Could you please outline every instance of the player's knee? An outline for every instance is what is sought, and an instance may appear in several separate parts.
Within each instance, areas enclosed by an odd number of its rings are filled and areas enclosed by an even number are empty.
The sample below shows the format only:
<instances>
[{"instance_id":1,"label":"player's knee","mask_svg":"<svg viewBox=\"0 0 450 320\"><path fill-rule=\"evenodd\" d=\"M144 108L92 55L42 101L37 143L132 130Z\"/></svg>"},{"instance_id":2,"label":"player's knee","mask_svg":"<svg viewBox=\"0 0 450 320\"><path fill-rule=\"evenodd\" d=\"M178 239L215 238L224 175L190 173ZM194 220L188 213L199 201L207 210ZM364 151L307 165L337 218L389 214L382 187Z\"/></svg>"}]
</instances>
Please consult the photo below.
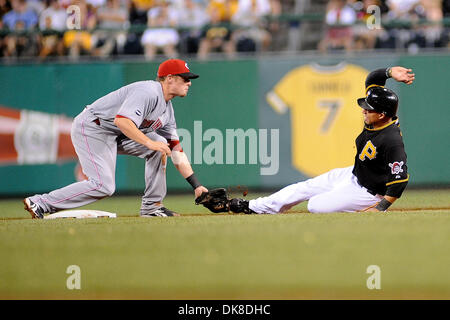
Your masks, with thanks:
<instances>
[{"instance_id":1,"label":"player's knee","mask_svg":"<svg viewBox=\"0 0 450 320\"><path fill-rule=\"evenodd\" d=\"M112 196L115 192L115 187L114 185L112 186L107 186L103 188L103 192L105 195L105 197Z\"/></svg>"},{"instance_id":2,"label":"player's knee","mask_svg":"<svg viewBox=\"0 0 450 320\"><path fill-rule=\"evenodd\" d=\"M113 183L105 183L105 181L98 181L90 179L89 181L93 186L94 190L96 190L101 198L111 196L114 194L115 190L115 184Z\"/></svg>"},{"instance_id":3,"label":"player's knee","mask_svg":"<svg viewBox=\"0 0 450 320\"><path fill-rule=\"evenodd\" d=\"M102 185L101 190L105 196L105 197L114 195L115 189L115 181L110 179L105 179L107 180L104 180Z\"/></svg>"}]
</instances>

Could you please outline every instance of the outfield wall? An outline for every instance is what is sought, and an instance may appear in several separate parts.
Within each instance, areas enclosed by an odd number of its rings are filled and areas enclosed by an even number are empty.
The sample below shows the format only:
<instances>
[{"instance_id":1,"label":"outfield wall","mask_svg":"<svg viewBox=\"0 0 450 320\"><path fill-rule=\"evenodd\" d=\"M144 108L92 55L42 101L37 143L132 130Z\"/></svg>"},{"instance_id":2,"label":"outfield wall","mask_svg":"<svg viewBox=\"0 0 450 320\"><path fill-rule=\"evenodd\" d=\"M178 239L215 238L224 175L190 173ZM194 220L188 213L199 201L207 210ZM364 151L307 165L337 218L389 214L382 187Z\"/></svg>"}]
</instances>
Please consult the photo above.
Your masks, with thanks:
<instances>
[{"instance_id":1,"label":"outfield wall","mask_svg":"<svg viewBox=\"0 0 450 320\"><path fill-rule=\"evenodd\" d=\"M450 55L408 56L377 55L347 58L337 56L317 57L304 56L263 58L254 60L191 62L189 67L202 77L193 81L187 98L175 98L173 102L183 147L188 155L199 178L207 187L244 185L255 188L275 188L310 177L338 166L351 165L354 155L353 141L362 127L361 114L353 100L364 94L363 79L370 70L391 65L402 65L412 68L416 74L416 81L411 87L388 80L387 86L398 92L400 99L399 115L407 152L412 185L450 184L450 170L447 163L450 153L446 139L450 136L448 123L450 94L443 70L450 70ZM70 134L53 123L67 123L88 104L105 94L124 85L135 81L154 78L159 63L129 62L111 63L49 64L12 65L0 67L0 126L0 177L0 195L9 195L48 191L75 182L76 159L73 150L62 144L68 141ZM116 171L117 191L144 191L144 160L126 156L119 156ZM173 166L169 164L167 172L168 187L173 190L189 190L189 185L184 181ZM54 152L52 157L32 157L46 152ZM20 149L19 156L15 156L14 149ZM37 116L32 111L44 112Z\"/></svg>"}]
</instances>

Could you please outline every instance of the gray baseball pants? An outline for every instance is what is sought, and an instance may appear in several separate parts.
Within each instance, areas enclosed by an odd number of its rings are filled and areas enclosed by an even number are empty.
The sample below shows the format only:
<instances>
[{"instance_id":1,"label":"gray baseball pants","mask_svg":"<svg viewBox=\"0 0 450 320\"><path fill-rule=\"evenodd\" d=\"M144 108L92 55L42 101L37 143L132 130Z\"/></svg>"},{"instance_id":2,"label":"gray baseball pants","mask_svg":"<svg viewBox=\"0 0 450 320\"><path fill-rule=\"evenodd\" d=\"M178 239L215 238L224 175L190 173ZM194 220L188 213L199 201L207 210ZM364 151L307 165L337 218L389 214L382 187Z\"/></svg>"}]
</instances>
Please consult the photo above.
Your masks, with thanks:
<instances>
[{"instance_id":1,"label":"gray baseball pants","mask_svg":"<svg viewBox=\"0 0 450 320\"><path fill-rule=\"evenodd\" d=\"M115 192L115 174L117 153L136 156L145 159L145 181L146 185L141 207L141 216L161 206L166 193L166 184L165 167L166 159L160 152L149 149L130 139L117 142L117 135L103 128L95 122L97 118L86 109L76 117L72 125L71 138L83 170L88 179L83 181L74 183L46 194L31 196L31 200L39 205L48 213L52 213L62 210L80 207L111 195ZM145 134L152 140L167 142L165 138L151 131L151 133Z\"/></svg>"}]
</instances>

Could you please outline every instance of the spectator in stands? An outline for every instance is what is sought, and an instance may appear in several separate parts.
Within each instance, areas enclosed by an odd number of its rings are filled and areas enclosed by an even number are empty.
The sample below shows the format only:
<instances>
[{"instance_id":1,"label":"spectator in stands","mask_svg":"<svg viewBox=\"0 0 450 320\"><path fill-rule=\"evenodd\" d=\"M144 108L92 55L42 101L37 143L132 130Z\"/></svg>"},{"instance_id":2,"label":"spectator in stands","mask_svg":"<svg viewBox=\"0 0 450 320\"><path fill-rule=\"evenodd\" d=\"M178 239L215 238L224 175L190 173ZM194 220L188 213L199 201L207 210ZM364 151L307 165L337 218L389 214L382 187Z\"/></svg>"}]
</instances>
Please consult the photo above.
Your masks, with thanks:
<instances>
[{"instance_id":1,"label":"spectator in stands","mask_svg":"<svg viewBox=\"0 0 450 320\"><path fill-rule=\"evenodd\" d=\"M391 46L393 48L408 48L411 52L417 51L420 45L421 39L418 38L415 30L411 29L410 23L419 20L414 8L418 5L420 0L387 0L386 3L389 9L387 13L384 17L384 21L391 25L387 31L388 36L383 37L388 40L387 43L389 47L389 41L393 42ZM381 47L386 47L386 40Z\"/></svg>"},{"instance_id":2,"label":"spectator in stands","mask_svg":"<svg viewBox=\"0 0 450 320\"><path fill-rule=\"evenodd\" d=\"M389 9L387 16L390 19L409 20L417 17L417 16L414 10L415 6L419 4L420 0L387 0L386 3Z\"/></svg>"},{"instance_id":3,"label":"spectator in stands","mask_svg":"<svg viewBox=\"0 0 450 320\"><path fill-rule=\"evenodd\" d=\"M3 28L3 16L7 13L12 10L11 4L9 0L0 0L0 29Z\"/></svg>"},{"instance_id":4,"label":"spectator in stands","mask_svg":"<svg viewBox=\"0 0 450 320\"><path fill-rule=\"evenodd\" d=\"M12 9L9 0L0 0L0 30L4 28L3 26L3 22L2 20L4 15ZM4 47L4 39L5 35L2 33L4 32L0 32L0 57L3 57Z\"/></svg>"},{"instance_id":5,"label":"spectator in stands","mask_svg":"<svg viewBox=\"0 0 450 320\"><path fill-rule=\"evenodd\" d=\"M144 48L144 55L147 60L152 60L159 51L162 51L167 58L173 58L177 56L177 52L176 47L179 41L179 35L177 29L177 21L176 10L170 6L166 0L159 0L156 6L148 11L148 27L151 27L145 31L142 37L141 42Z\"/></svg>"},{"instance_id":6,"label":"spectator in stands","mask_svg":"<svg viewBox=\"0 0 450 320\"><path fill-rule=\"evenodd\" d=\"M3 17L3 26L12 31L14 31L14 33L9 34L4 38L3 55L7 57L20 56L27 56L34 55L36 50L36 38L33 34L29 35L26 33L36 27L38 20L38 16L33 10L29 9L25 0L12 0L11 4L12 10L6 13Z\"/></svg>"},{"instance_id":7,"label":"spectator in stands","mask_svg":"<svg viewBox=\"0 0 450 320\"><path fill-rule=\"evenodd\" d=\"M126 0L128 4L128 8L129 16L128 18L130 26L132 27L127 34L126 42L124 48L124 54L143 54L143 50L142 45L140 41L147 25L147 16L148 12L155 4L155 0Z\"/></svg>"},{"instance_id":8,"label":"spectator in stands","mask_svg":"<svg viewBox=\"0 0 450 320\"><path fill-rule=\"evenodd\" d=\"M365 0L361 1L353 2L353 8L355 9L357 17L357 24L355 24L353 28L354 38L354 49L359 50L370 49L374 49L378 36L384 32L381 22L381 10L379 11L380 15L379 17L376 16L372 10L368 11L372 6L376 6L380 9L382 4L380 0ZM373 21L377 18L379 18L379 21ZM368 25L368 24L370 24L370 29Z\"/></svg>"},{"instance_id":9,"label":"spectator in stands","mask_svg":"<svg viewBox=\"0 0 450 320\"><path fill-rule=\"evenodd\" d=\"M3 50L3 56L8 57L34 56L36 49L36 42L35 37L27 34L26 24L24 21L18 20L14 28L14 34L8 34L4 40L5 46Z\"/></svg>"},{"instance_id":10,"label":"spectator in stands","mask_svg":"<svg viewBox=\"0 0 450 320\"><path fill-rule=\"evenodd\" d=\"M409 52L416 53L420 48L431 47L437 47L446 46L447 41L444 36L441 21L443 17L442 6L442 0L388 0L389 11L386 17L391 21L404 21L410 24L391 31L395 38L397 47L407 48ZM417 23L420 19L427 20L426 24Z\"/></svg>"},{"instance_id":11,"label":"spectator in stands","mask_svg":"<svg viewBox=\"0 0 450 320\"><path fill-rule=\"evenodd\" d=\"M31 29L35 27L38 21L38 17L35 11L29 8L28 8L26 0L11 0L12 10L7 13L3 16L3 22L4 26L11 30L16 29L16 25L19 21L22 24L24 29Z\"/></svg>"},{"instance_id":12,"label":"spectator in stands","mask_svg":"<svg viewBox=\"0 0 450 320\"><path fill-rule=\"evenodd\" d=\"M148 12L151 8L155 6L155 0L128 0L129 2L129 19L131 24L134 25L147 25L147 20Z\"/></svg>"},{"instance_id":13,"label":"spectator in stands","mask_svg":"<svg viewBox=\"0 0 450 320\"><path fill-rule=\"evenodd\" d=\"M279 17L282 13L282 1L280 0L269 0L271 9L270 15L275 18L279 18ZM274 38L279 38L275 36L278 31L280 31L280 22L277 20L272 20L268 22L267 28Z\"/></svg>"},{"instance_id":14,"label":"spectator in stands","mask_svg":"<svg viewBox=\"0 0 450 320\"><path fill-rule=\"evenodd\" d=\"M202 60L207 59L210 52L221 52L225 53L226 57L230 58L234 57L235 51L235 44L231 36L232 32L230 22L232 16L237 8L232 2L212 0L207 9L210 21L203 29L197 57Z\"/></svg>"},{"instance_id":15,"label":"spectator in stands","mask_svg":"<svg viewBox=\"0 0 450 320\"><path fill-rule=\"evenodd\" d=\"M442 20L444 17L442 9L442 0L420 0L419 4L415 7L415 11L419 18L426 20L428 24L419 25L416 30L416 38L421 38L423 42L420 46L427 47L443 47L447 45L444 37L442 24Z\"/></svg>"},{"instance_id":16,"label":"spectator in stands","mask_svg":"<svg viewBox=\"0 0 450 320\"><path fill-rule=\"evenodd\" d=\"M107 0L86 0L86 3L96 9L102 7L106 5Z\"/></svg>"},{"instance_id":17,"label":"spectator in stands","mask_svg":"<svg viewBox=\"0 0 450 320\"><path fill-rule=\"evenodd\" d=\"M78 58L82 54L91 54L92 46L92 38L91 31L96 27L97 21L94 9L91 5L87 4L85 0L73 0L72 4L78 6L80 9L80 14L81 30L69 30L64 33L63 40L65 48L69 50L69 56L74 59ZM73 16L69 16L68 19L77 19Z\"/></svg>"},{"instance_id":18,"label":"spectator in stands","mask_svg":"<svg viewBox=\"0 0 450 320\"><path fill-rule=\"evenodd\" d=\"M227 23L231 22L231 18L236 12L238 8L238 0L209 0L209 2L207 6L207 13L210 14L212 10L216 11L216 14L218 14L218 19L222 22Z\"/></svg>"},{"instance_id":19,"label":"spectator in stands","mask_svg":"<svg viewBox=\"0 0 450 320\"><path fill-rule=\"evenodd\" d=\"M0 0L0 19L2 19L4 15L12 9L11 4L9 0Z\"/></svg>"},{"instance_id":20,"label":"spectator in stands","mask_svg":"<svg viewBox=\"0 0 450 320\"><path fill-rule=\"evenodd\" d=\"M442 3L442 10L444 17L446 17L450 16L450 0L443 0Z\"/></svg>"},{"instance_id":21,"label":"spectator in stands","mask_svg":"<svg viewBox=\"0 0 450 320\"><path fill-rule=\"evenodd\" d=\"M74 4L73 3L72 4L73 0L58 0L58 1L60 4L62 8L67 9L70 5Z\"/></svg>"},{"instance_id":22,"label":"spectator in stands","mask_svg":"<svg viewBox=\"0 0 450 320\"><path fill-rule=\"evenodd\" d=\"M104 57L111 55L115 49L118 54L123 53L123 49L126 41L126 35L125 28L129 25L128 18L128 8L120 4L119 0L107 0L106 5L97 9L98 26L100 30L95 31L94 36L96 43L96 47L93 52L93 55Z\"/></svg>"},{"instance_id":23,"label":"spectator in stands","mask_svg":"<svg viewBox=\"0 0 450 320\"><path fill-rule=\"evenodd\" d=\"M44 0L26 0L28 8L32 10L39 16L47 6L46 1Z\"/></svg>"},{"instance_id":24,"label":"spectator in stands","mask_svg":"<svg viewBox=\"0 0 450 320\"><path fill-rule=\"evenodd\" d=\"M201 36L202 27L203 27L208 23L209 19L208 15L205 9L202 5L198 3L193 0L184 0L178 8L178 23L180 30L180 51L183 53L190 54L197 53Z\"/></svg>"},{"instance_id":25,"label":"spectator in stands","mask_svg":"<svg viewBox=\"0 0 450 320\"><path fill-rule=\"evenodd\" d=\"M270 46L272 38L264 23L263 17L272 13L271 4L269 0L238 0L238 8L232 19L232 23L237 27L232 36L236 46L237 51L242 52L250 52L260 50L266 51Z\"/></svg>"},{"instance_id":26,"label":"spectator in stands","mask_svg":"<svg viewBox=\"0 0 450 320\"><path fill-rule=\"evenodd\" d=\"M51 29L49 30L63 31L66 27L67 16L66 9L62 8L58 0L46 0L47 6L42 12L39 17L39 29L42 30Z\"/></svg>"},{"instance_id":27,"label":"spectator in stands","mask_svg":"<svg viewBox=\"0 0 450 320\"><path fill-rule=\"evenodd\" d=\"M356 14L353 8L347 4L345 0L330 0L327 6L326 17L326 34L319 44L319 51L324 52L330 49L334 50L337 49L344 49L348 51L352 50L353 44L353 33L352 26L356 21Z\"/></svg>"},{"instance_id":28,"label":"spectator in stands","mask_svg":"<svg viewBox=\"0 0 450 320\"><path fill-rule=\"evenodd\" d=\"M41 14L39 18L39 28L41 32L39 39L41 50L40 48L39 57L44 58L55 53L61 57L64 53L64 46L62 40L62 35L66 27L67 13L61 6L58 0L47 0L47 7Z\"/></svg>"}]
</instances>

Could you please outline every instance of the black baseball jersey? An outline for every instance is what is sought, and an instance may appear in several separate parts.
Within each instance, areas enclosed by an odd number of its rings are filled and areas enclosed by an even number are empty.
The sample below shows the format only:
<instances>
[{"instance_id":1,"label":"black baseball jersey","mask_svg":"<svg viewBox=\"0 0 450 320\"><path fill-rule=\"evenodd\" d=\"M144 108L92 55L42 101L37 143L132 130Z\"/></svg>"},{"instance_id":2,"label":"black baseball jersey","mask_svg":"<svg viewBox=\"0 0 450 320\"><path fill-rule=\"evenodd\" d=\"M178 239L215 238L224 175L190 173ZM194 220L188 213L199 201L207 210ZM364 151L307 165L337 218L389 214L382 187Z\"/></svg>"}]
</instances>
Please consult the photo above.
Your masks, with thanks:
<instances>
[{"instance_id":1,"label":"black baseball jersey","mask_svg":"<svg viewBox=\"0 0 450 320\"><path fill-rule=\"evenodd\" d=\"M407 170L407 158L397 117L394 117L391 122L380 128L374 129L370 127L366 126L361 134L357 137L356 142L357 152L355 158L353 173L357 178L359 183L373 193L399 198L406 187L409 177ZM372 86L383 86L388 78L387 74L385 69L378 69L369 74L366 80L366 90Z\"/></svg>"},{"instance_id":2,"label":"black baseball jersey","mask_svg":"<svg viewBox=\"0 0 450 320\"><path fill-rule=\"evenodd\" d=\"M363 132L356 138L357 153L355 157L355 162L353 172L361 185L367 188L370 192L399 198L406 186L408 181L407 165L406 162L407 157L405 152L401 134L397 120L394 120L383 127L376 129L364 128Z\"/></svg>"}]
</instances>

